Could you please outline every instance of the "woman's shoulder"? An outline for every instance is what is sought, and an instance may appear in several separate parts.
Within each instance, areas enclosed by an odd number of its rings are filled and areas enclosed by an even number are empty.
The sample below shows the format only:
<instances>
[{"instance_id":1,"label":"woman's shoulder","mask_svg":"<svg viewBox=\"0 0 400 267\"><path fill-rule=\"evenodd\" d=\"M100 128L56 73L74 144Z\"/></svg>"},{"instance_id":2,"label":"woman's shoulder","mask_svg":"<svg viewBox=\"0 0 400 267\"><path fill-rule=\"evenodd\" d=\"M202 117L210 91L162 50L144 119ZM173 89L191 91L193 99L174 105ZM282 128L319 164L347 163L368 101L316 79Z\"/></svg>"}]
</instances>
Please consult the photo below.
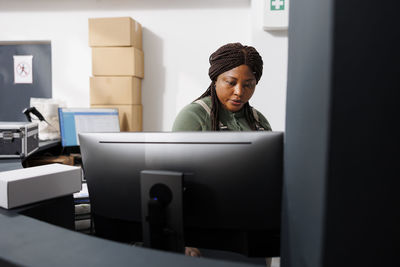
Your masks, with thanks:
<instances>
[{"instance_id":1,"label":"woman's shoulder","mask_svg":"<svg viewBox=\"0 0 400 267\"><path fill-rule=\"evenodd\" d=\"M211 109L211 96L208 96L204 97L198 100L201 101L208 105ZM196 102L195 100L194 102Z\"/></svg>"},{"instance_id":2,"label":"woman's shoulder","mask_svg":"<svg viewBox=\"0 0 400 267\"><path fill-rule=\"evenodd\" d=\"M200 109L204 110L208 115L210 115L211 109L211 98L212 97L209 96L196 100L190 104L193 104L193 107L191 108L198 109L196 110Z\"/></svg>"},{"instance_id":3,"label":"woman's shoulder","mask_svg":"<svg viewBox=\"0 0 400 267\"><path fill-rule=\"evenodd\" d=\"M265 130L269 131L273 130L272 129L270 125L270 124L265 116L259 111L256 108L252 107L255 119L256 119Z\"/></svg>"},{"instance_id":4,"label":"woman's shoulder","mask_svg":"<svg viewBox=\"0 0 400 267\"><path fill-rule=\"evenodd\" d=\"M211 108L211 101L210 97L205 97L198 100L196 100L185 106L182 110L182 111L187 112L193 112L200 115L200 114L203 115L209 113L208 111L207 113L207 106L210 110Z\"/></svg>"},{"instance_id":5,"label":"woman's shoulder","mask_svg":"<svg viewBox=\"0 0 400 267\"><path fill-rule=\"evenodd\" d=\"M178 114L175 120L172 131L201 131L206 126L209 119L209 115L206 109L198 102L194 101L183 108ZM203 102L207 105L207 99L202 98Z\"/></svg>"}]
</instances>

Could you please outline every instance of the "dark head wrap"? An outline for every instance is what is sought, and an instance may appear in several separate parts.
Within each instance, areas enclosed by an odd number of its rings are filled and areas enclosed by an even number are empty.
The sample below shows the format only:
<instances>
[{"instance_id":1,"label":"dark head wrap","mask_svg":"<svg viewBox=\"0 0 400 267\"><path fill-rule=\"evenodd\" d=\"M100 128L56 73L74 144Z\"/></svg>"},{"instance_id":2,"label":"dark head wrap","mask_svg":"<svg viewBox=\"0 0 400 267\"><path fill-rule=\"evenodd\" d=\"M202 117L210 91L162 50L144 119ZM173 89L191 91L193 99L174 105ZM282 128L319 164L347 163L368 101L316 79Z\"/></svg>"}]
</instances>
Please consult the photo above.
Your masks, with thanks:
<instances>
[{"instance_id":1,"label":"dark head wrap","mask_svg":"<svg viewBox=\"0 0 400 267\"><path fill-rule=\"evenodd\" d=\"M257 84L262 75L263 67L263 62L261 57L254 47L248 46L244 46L239 43L230 43L221 47L211 54L209 59L210 65L209 72L209 76L212 81L216 81L217 77L221 74L232 69L241 65L247 65L252 70L257 82Z\"/></svg>"},{"instance_id":2,"label":"dark head wrap","mask_svg":"<svg viewBox=\"0 0 400 267\"><path fill-rule=\"evenodd\" d=\"M248 46L244 46L239 43L229 43L222 46L213 53L211 55L209 59L210 65L209 72L209 76L212 81L208 88L197 100L207 96L211 96L211 111L210 113L212 130L219 131L219 108L220 104L216 94L215 83L219 75L241 65L248 65L256 79L257 84L262 75L263 67L263 62L261 56L254 47ZM245 103L244 109L246 118L252 130L256 130L256 121L254 117L249 103Z\"/></svg>"}]
</instances>

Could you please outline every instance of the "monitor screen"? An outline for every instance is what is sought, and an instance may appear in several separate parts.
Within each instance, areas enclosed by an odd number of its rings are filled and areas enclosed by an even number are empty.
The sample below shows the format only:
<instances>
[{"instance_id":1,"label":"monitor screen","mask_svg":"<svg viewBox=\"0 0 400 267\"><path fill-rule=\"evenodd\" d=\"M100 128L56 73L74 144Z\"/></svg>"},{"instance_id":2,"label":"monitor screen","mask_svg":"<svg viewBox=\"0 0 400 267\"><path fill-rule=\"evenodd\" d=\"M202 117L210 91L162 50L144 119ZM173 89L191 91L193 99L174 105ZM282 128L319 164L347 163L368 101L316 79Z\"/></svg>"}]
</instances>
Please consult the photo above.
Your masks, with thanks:
<instances>
[{"instance_id":1,"label":"monitor screen","mask_svg":"<svg viewBox=\"0 0 400 267\"><path fill-rule=\"evenodd\" d=\"M120 130L118 114L118 109L98 108L100 109L88 108L59 108L58 112L59 114L59 118L61 141L63 147L68 147L79 146L78 134L86 132L119 132Z\"/></svg>"},{"instance_id":2,"label":"monitor screen","mask_svg":"<svg viewBox=\"0 0 400 267\"><path fill-rule=\"evenodd\" d=\"M124 239L130 230L135 229L126 223L141 223L140 173L144 170L154 170L179 172L183 173L183 216L186 245L208 248L230 250L250 255L253 248L259 249L258 256L271 256L279 250L279 241L283 160L283 132L179 132L137 133L116 133L80 134L82 160L88 187L92 213L94 217L95 232L106 236L127 226L126 232L120 234ZM113 226L100 225L108 222L103 219L111 219L117 223Z\"/></svg>"}]
</instances>

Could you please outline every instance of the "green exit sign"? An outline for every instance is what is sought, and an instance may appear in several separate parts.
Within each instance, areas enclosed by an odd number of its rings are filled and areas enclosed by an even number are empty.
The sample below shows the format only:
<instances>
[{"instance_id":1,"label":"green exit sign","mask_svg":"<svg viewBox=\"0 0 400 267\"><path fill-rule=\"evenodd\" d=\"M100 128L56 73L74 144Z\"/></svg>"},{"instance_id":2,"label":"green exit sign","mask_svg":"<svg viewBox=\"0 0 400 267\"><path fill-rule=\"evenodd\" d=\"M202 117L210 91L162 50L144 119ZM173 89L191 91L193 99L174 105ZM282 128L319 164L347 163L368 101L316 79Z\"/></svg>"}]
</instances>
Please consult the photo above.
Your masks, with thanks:
<instances>
[{"instance_id":1,"label":"green exit sign","mask_svg":"<svg viewBox=\"0 0 400 267\"><path fill-rule=\"evenodd\" d=\"M271 11L281 11L285 9L285 0L270 0L270 1L271 6L270 4Z\"/></svg>"}]
</instances>

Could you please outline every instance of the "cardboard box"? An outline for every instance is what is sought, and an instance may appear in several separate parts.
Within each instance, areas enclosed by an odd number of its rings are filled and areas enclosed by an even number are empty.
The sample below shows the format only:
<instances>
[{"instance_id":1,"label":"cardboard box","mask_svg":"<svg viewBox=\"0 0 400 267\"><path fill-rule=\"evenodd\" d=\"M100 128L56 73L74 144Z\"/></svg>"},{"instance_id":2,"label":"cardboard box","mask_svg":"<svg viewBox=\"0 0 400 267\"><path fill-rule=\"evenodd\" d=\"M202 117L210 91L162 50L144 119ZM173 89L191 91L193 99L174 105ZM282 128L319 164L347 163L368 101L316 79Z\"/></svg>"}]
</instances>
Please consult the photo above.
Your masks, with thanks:
<instances>
[{"instance_id":1,"label":"cardboard box","mask_svg":"<svg viewBox=\"0 0 400 267\"><path fill-rule=\"evenodd\" d=\"M94 77L90 77L90 105L100 105L105 104L110 105L114 104L137 105L141 105L141 79L136 77L128 76L110 76L106 77L100 76L96 76Z\"/></svg>"},{"instance_id":2,"label":"cardboard box","mask_svg":"<svg viewBox=\"0 0 400 267\"><path fill-rule=\"evenodd\" d=\"M95 76L135 76L140 78L144 78L144 63L143 52L137 48L131 47L96 47L92 49L92 74Z\"/></svg>"},{"instance_id":3,"label":"cardboard box","mask_svg":"<svg viewBox=\"0 0 400 267\"><path fill-rule=\"evenodd\" d=\"M129 17L118 17L116 18L89 18L89 46L94 47L103 46L132 46L142 50L142 26L138 22L133 19Z\"/></svg>"},{"instance_id":4,"label":"cardboard box","mask_svg":"<svg viewBox=\"0 0 400 267\"><path fill-rule=\"evenodd\" d=\"M68 195L80 191L82 187L81 183L82 179L82 172L80 167L71 166L59 164L49 164L40 166L13 170L9 171L0 172L0 206L4 208L8 209L57 197Z\"/></svg>"},{"instance_id":5,"label":"cardboard box","mask_svg":"<svg viewBox=\"0 0 400 267\"><path fill-rule=\"evenodd\" d=\"M92 108L117 108L119 113L120 129L123 132L135 132L142 131L142 105L91 105Z\"/></svg>"}]
</instances>

